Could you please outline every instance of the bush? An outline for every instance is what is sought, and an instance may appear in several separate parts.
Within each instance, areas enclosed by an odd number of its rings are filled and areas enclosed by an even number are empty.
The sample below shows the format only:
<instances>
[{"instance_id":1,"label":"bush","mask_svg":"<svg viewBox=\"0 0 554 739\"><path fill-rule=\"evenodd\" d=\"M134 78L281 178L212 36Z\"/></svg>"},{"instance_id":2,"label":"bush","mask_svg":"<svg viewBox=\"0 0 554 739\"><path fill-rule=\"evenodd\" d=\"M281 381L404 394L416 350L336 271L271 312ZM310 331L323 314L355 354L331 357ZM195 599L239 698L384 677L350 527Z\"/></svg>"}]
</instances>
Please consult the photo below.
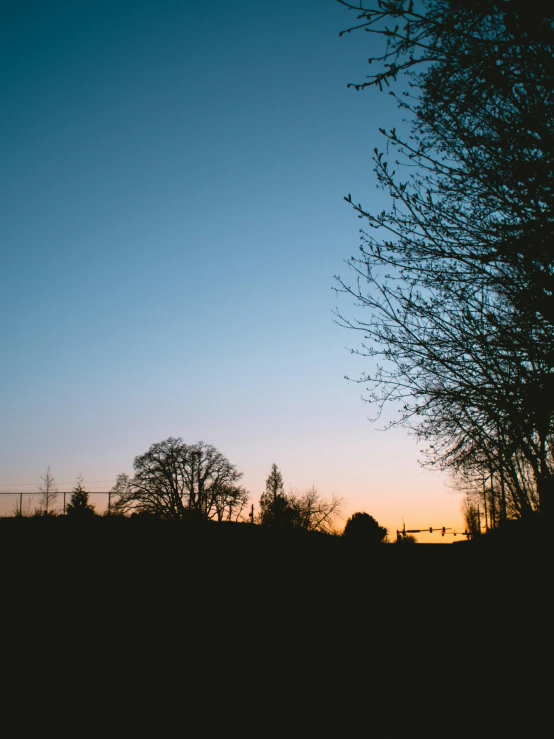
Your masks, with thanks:
<instances>
[{"instance_id":1,"label":"bush","mask_svg":"<svg viewBox=\"0 0 554 739\"><path fill-rule=\"evenodd\" d=\"M344 539L350 542L361 545L366 545L378 544L387 542L388 530L384 527L380 526L376 520L370 515L364 512L356 512L347 520L343 534Z\"/></svg>"}]
</instances>

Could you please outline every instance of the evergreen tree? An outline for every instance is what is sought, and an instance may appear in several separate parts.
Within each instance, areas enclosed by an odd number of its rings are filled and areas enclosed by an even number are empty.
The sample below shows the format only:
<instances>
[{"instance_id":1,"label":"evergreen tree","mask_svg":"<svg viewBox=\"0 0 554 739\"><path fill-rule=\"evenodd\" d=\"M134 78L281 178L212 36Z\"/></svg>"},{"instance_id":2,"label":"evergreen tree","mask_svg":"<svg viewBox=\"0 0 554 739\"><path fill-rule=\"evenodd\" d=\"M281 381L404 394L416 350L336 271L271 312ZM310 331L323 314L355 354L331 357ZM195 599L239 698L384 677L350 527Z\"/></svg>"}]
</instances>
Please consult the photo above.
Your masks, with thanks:
<instances>
[{"instance_id":1,"label":"evergreen tree","mask_svg":"<svg viewBox=\"0 0 554 739\"><path fill-rule=\"evenodd\" d=\"M284 492L283 480L282 475L275 463L273 463L270 473L266 481L266 490L264 494L272 501L276 500L278 496L282 496Z\"/></svg>"},{"instance_id":2,"label":"evergreen tree","mask_svg":"<svg viewBox=\"0 0 554 739\"><path fill-rule=\"evenodd\" d=\"M294 513L284 492L284 488L282 475L275 463L273 463L270 473L266 481L266 488L260 499L260 508L259 521L262 525L271 526L278 526L293 525Z\"/></svg>"},{"instance_id":3,"label":"evergreen tree","mask_svg":"<svg viewBox=\"0 0 554 739\"><path fill-rule=\"evenodd\" d=\"M81 517L94 515L94 507L89 502L89 495L84 486L84 477L80 474L77 479L77 482L71 493L70 503L67 506L67 515L74 516L81 516Z\"/></svg>"}]
</instances>

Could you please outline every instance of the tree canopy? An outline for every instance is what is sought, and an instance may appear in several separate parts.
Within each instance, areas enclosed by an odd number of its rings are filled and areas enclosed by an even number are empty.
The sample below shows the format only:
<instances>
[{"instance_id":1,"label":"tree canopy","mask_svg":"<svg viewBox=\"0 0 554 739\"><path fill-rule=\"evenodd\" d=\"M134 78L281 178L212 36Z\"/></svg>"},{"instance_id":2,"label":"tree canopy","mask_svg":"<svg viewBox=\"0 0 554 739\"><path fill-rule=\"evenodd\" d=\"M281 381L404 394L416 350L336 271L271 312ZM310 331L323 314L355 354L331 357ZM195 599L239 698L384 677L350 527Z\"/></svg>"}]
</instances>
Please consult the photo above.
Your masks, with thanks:
<instances>
[{"instance_id":1,"label":"tree canopy","mask_svg":"<svg viewBox=\"0 0 554 739\"><path fill-rule=\"evenodd\" d=\"M364 333L362 348L354 351L372 358L373 369L358 379L369 387L369 400L379 407L396 400L401 413L396 422L410 427L426 444L427 462L476 480L484 474L499 481L495 504L499 519L554 505L553 431L554 427L554 263L551 246L554 234L554 11L517 0L420 0L380 0L367 8L338 0L357 14L357 23L346 32L362 29L383 37L383 53L369 60L377 69L364 82L352 84L357 89L396 86L394 94L409 120L410 135L384 130L388 151L397 152L393 166L376 148L374 163L379 183L391 195L391 209L376 214L347 197L365 224L359 255L349 261L355 276L354 285L338 277L340 290L350 294L369 316L360 321L339 316L341 324Z\"/></svg>"},{"instance_id":2,"label":"tree canopy","mask_svg":"<svg viewBox=\"0 0 554 739\"><path fill-rule=\"evenodd\" d=\"M387 541L388 531L385 527L380 526L374 517L365 512L356 512L349 517L346 523L343 533L344 539L354 544L361 545L367 545L383 543Z\"/></svg>"},{"instance_id":3,"label":"tree canopy","mask_svg":"<svg viewBox=\"0 0 554 739\"><path fill-rule=\"evenodd\" d=\"M156 514L163 518L174 518L181 519L192 513L207 519L226 520L237 520L248 499L248 494L238 483L243 474L220 452L213 446L200 441L192 445L185 444L181 438L170 437L151 446L147 452L136 457L134 461L135 474L132 478L124 474L120 475L112 491L114 498L114 513L140 512Z\"/></svg>"}]
</instances>

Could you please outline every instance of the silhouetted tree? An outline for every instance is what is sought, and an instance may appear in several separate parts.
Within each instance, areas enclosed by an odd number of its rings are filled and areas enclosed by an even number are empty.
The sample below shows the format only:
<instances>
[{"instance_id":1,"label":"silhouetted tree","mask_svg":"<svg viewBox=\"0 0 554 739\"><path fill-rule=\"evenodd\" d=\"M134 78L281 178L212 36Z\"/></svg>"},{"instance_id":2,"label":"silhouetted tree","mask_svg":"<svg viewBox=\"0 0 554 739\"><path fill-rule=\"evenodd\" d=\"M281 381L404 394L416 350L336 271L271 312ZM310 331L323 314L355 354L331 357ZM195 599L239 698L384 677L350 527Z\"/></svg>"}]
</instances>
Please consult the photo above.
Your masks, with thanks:
<instances>
[{"instance_id":1,"label":"silhouetted tree","mask_svg":"<svg viewBox=\"0 0 554 739\"><path fill-rule=\"evenodd\" d=\"M83 518L94 516L95 512L94 508L89 502L89 495L84 486L84 480L82 475L78 475L77 482L71 493L70 501L67 506L66 512L67 516Z\"/></svg>"},{"instance_id":2,"label":"silhouetted tree","mask_svg":"<svg viewBox=\"0 0 554 739\"><path fill-rule=\"evenodd\" d=\"M114 515L127 515L134 509L134 504L132 486L132 479L127 473L120 473L116 478L116 482L109 492L109 501L110 513Z\"/></svg>"},{"instance_id":3,"label":"silhouetted tree","mask_svg":"<svg viewBox=\"0 0 554 739\"><path fill-rule=\"evenodd\" d=\"M216 497L214 499L214 506L216 513L216 519L218 522L225 521L239 521L249 499L249 492L242 486L229 484L221 486Z\"/></svg>"},{"instance_id":4,"label":"silhouetted tree","mask_svg":"<svg viewBox=\"0 0 554 739\"><path fill-rule=\"evenodd\" d=\"M361 546L383 543L387 541L388 530L384 527L380 526L376 520L370 515L365 512L355 512L347 521L343 532L343 536L345 540L353 544Z\"/></svg>"},{"instance_id":5,"label":"silhouetted tree","mask_svg":"<svg viewBox=\"0 0 554 739\"><path fill-rule=\"evenodd\" d=\"M470 496L468 496L463 500L462 510L466 530L470 533L471 538L475 538L481 534L481 523L480 518L479 503L472 500Z\"/></svg>"},{"instance_id":6,"label":"silhouetted tree","mask_svg":"<svg viewBox=\"0 0 554 739\"><path fill-rule=\"evenodd\" d=\"M335 533L335 523L340 516L343 503L343 499L333 494L330 499L323 498L314 486L304 491L291 490L287 496L288 505L292 511L292 520L295 526L310 531L318 531L324 533Z\"/></svg>"},{"instance_id":7,"label":"silhouetted tree","mask_svg":"<svg viewBox=\"0 0 554 739\"><path fill-rule=\"evenodd\" d=\"M283 480L282 475L275 463L273 463L268 477L266 481L266 489L261 495L259 503L260 509L258 517L259 523L265 526L278 527L287 527L293 525L293 512L290 507L289 502L284 492Z\"/></svg>"},{"instance_id":8,"label":"silhouetted tree","mask_svg":"<svg viewBox=\"0 0 554 739\"><path fill-rule=\"evenodd\" d=\"M55 485L55 481L49 466L44 476L40 476L43 482L39 489L42 494L40 500L40 506L37 512L41 515L50 515L54 513L54 507L59 494Z\"/></svg>"},{"instance_id":9,"label":"silhouetted tree","mask_svg":"<svg viewBox=\"0 0 554 739\"><path fill-rule=\"evenodd\" d=\"M275 463L273 463L268 477L266 481L266 489L260 500L260 505L267 501L271 502L276 500L279 495L283 495L284 491L283 480L282 475Z\"/></svg>"},{"instance_id":10,"label":"silhouetted tree","mask_svg":"<svg viewBox=\"0 0 554 739\"><path fill-rule=\"evenodd\" d=\"M266 481L266 488L260 499L260 512L258 516L258 522L265 526L284 528L300 528L310 531L318 531L332 534L334 530L334 524L340 513L343 500L335 495L328 500L322 497L315 487L305 491L291 489L288 494L284 492L283 478L275 462Z\"/></svg>"},{"instance_id":11,"label":"silhouetted tree","mask_svg":"<svg viewBox=\"0 0 554 739\"><path fill-rule=\"evenodd\" d=\"M376 72L355 88L389 85L406 72L411 88L397 100L412 115L410 137L384 131L388 146L398 152L397 166L407 162L412 173L403 182L381 153L375 151L375 169L380 183L390 194L394 203L390 212L372 213L347 198L370 229L362 234L361 254L350 262L358 280L352 288L339 278L339 286L370 312L369 321L342 320L343 324L363 332L365 342L359 354L386 360L360 380L370 386L370 400L380 405L393 399L401 403L400 423L410 426L428 443L429 461L457 471L493 471L503 482L500 513L507 516L510 489L505 483L522 458L531 471L542 511L554 504L553 426L554 422L554 261L552 257L554 194L551 175L554 170L554 34L552 9L515 0L426 1L380 0L370 8L338 0L358 14L357 26L384 36L385 52L369 61L379 66ZM525 487L516 481L512 488L519 511L529 510L517 496Z\"/></svg>"},{"instance_id":12,"label":"silhouetted tree","mask_svg":"<svg viewBox=\"0 0 554 739\"><path fill-rule=\"evenodd\" d=\"M152 445L145 454L137 456L134 461L135 476L119 475L112 491L114 499L114 512L127 513L135 512L156 514L164 518L183 518L193 514L207 519L236 520L248 500L248 495L245 489L237 485L242 475L230 461L214 447L201 441L194 445L186 445L181 438L170 437L163 441Z\"/></svg>"}]
</instances>

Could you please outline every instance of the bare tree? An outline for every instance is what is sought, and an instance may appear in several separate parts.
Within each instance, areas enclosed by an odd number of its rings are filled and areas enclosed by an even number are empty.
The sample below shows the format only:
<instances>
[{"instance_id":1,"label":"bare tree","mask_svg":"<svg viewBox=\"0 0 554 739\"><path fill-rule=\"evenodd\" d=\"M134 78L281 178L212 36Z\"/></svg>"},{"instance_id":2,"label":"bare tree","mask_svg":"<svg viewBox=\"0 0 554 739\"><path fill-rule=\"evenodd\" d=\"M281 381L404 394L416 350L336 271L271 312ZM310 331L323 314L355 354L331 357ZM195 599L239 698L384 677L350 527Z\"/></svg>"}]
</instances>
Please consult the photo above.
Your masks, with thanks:
<instances>
[{"instance_id":1,"label":"bare tree","mask_svg":"<svg viewBox=\"0 0 554 739\"><path fill-rule=\"evenodd\" d=\"M468 494L464 499L462 506L462 514L463 512L465 526L471 538L475 538L481 534L481 526L479 500L477 502L471 494Z\"/></svg>"},{"instance_id":2,"label":"bare tree","mask_svg":"<svg viewBox=\"0 0 554 739\"><path fill-rule=\"evenodd\" d=\"M163 441L152 445L147 452L136 457L134 461L135 474L132 478L127 475L119 475L112 491L114 502L113 510L117 513L143 512L156 514L164 518L183 518L192 512L209 519L226 520L237 520L248 499L247 491L237 484L242 475L230 461L214 447L201 441L193 445L186 445L181 438L170 437Z\"/></svg>"},{"instance_id":3,"label":"bare tree","mask_svg":"<svg viewBox=\"0 0 554 739\"><path fill-rule=\"evenodd\" d=\"M294 525L309 531L317 531L325 533L336 533L336 524L341 515L344 499L333 494L330 499L324 498L313 485L310 489L303 491L291 490L287 496L288 503L293 512Z\"/></svg>"},{"instance_id":4,"label":"bare tree","mask_svg":"<svg viewBox=\"0 0 554 739\"><path fill-rule=\"evenodd\" d=\"M39 491L41 492L40 505L36 513L47 516L55 513L55 505L59 495L59 493L55 485L55 480L51 472L50 465L45 473L40 479L44 482L39 487Z\"/></svg>"},{"instance_id":5,"label":"bare tree","mask_svg":"<svg viewBox=\"0 0 554 739\"><path fill-rule=\"evenodd\" d=\"M370 7L338 0L357 14L357 22L348 32L360 27L384 37L384 53L370 60L378 70L355 88L389 86L405 72L410 86L396 99L411 119L411 135L403 138L395 130L385 133L388 150L399 153L393 167L376 149L375 170L381 186L389 192L393 205L388 212L372 213L347 197L366 224L359 256L349 261L356 277L352 285L339 278L339 289L351 295L368 313L367 320L351 321L339 316L342 324L363 332L362 354L379 361L360 381L369 384L369 400L379 405L397 400L401 411L398 423L409 426L427 443L428 461L459 472L481 475L486 471L500 486L491 486L490 499L494 515L507 516L511 503L523 514L534 507L526 504L526 482L530 473L541 511L554 507L554 262L552 258L554 143L554 36L553 11L516 0L421 1L379 0ZM406 164L409 174L400 181L397 171Z\"/></svg>"},{"instance_id":6,"label":"bare tree","mask_svg":"<svg viewBox=\"0 0 554 739\"><path fill-rule=\"evenodd\" d=\"M217 521L237 521L242 520L241 516L249 500L249 495L245 488L241 486L229 484L222 484L219 487L213 501Z\"/></svg>"},{"instance_id":7,"label":"bare tree","mask_svg":"<svg viewBox=\"0 0 554 739\"><path fill-rule=\"evenodd\" d=\"M127 473L120 473L117 477L114 485L109 492L108 506L110 515L120 515L125 516L130 514L134 509L135 505L135 501L133 497L132 483L132 479Z\"/></svg>"}]
</instances>

